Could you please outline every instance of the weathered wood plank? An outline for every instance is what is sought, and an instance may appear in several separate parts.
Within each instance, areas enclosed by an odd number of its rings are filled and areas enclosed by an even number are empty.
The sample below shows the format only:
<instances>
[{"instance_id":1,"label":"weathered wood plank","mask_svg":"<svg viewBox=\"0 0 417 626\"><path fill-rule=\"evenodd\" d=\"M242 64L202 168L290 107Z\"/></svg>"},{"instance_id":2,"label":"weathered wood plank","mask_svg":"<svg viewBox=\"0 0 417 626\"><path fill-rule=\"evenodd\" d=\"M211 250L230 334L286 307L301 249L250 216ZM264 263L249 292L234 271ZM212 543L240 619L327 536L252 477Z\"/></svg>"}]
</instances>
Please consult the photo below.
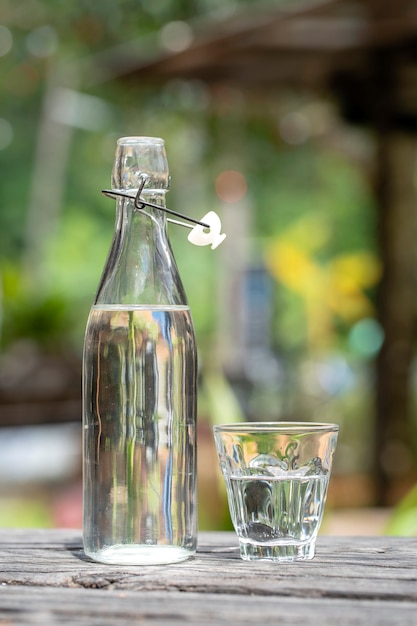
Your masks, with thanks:
<instances>
[{"instance_id":1,"label":"weathered wood plank","mask_svg":"<svg viewBox=\"0 0 417 626\"><path fill-rule=\"evenodd\" d=\"M263 624L322 626L416 626L416 604L390 601L381 604L368 600L354 600L335 598L301 598L252 595L238 598L233 594L218 595L209 593L154 592L142 593L127 591L120 592L62 588L58 589L36 588L26 588L23 596L21 588L14 587L6 589L0 588L0 624L18 626L41 624L45 626L125 626L135 624L150 624L158 626L177 625L256 626Z\"/></svg>"},{"instance_id":2,"label":"weathered wood plank","mask_svg":"<svg viewBox=\"0 0 417 626\"><path fill-rule=\"evenodd\" d=\"M101 588L125 590L208 592L222 594L292 595L299 597L335 596L366 599L383 598L417 601L417 546L410 539L390 538L319 538L316 558L312 561L294 564L246 563L239 558L235 535L226 533L212 538L207 534L202 534L197 557L188 561L168 566L127 567L103 565L92 562L83 554L80 533L51 531L51 541L47 543L48 533L33 532L13 533L2 531L0 535L0 584L63 587Z\"/></svg>"},{"instance_id":3,"label":"weathered wood plank","mask_svg":"<svg viewBox=\"0 0 417 626\"><path fill-rule=\"evenodd\" d=\"M232 533L201 533L197 557L186 562L167 566L128 567L103 565L91 562L83 554L80 531L21 531L0 530L0 624L38 624L117 625L141 623L164 624L255 624L262 615L262 623L281 623L368 625L373 624L406 626L417 623L417 542L411 539L382 537L347 538L319 537L316 558L312 561L292 564L248 563L239 558L236 536Z\"/></svg>"}]
</instances>

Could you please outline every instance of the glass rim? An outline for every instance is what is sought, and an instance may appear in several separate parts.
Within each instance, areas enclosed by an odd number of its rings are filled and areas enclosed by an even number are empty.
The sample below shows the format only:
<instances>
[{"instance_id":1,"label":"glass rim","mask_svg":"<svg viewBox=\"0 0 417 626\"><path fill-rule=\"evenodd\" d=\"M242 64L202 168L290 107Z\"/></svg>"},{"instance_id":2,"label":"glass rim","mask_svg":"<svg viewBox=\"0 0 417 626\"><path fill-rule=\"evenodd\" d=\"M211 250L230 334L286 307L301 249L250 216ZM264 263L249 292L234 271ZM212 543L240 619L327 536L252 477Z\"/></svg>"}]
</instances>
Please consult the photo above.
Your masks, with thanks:
<instances>
[{"instance_id":1,"label":"glass rim","mask_svg":"<svg viewBox=\"0 0 417 626\"><path fill-rule=\"evenodd\" d=\"M314 422L299 422L283 421L281 422L240 422L225 424L217 424L213 426L214 432L236 433L240 432L251 433L260 433L265 432L286 434L293 433L297 434L301 433L338 432L340 426L334 423Z\"/></svg>"},{"instance_id":2,"label":"glass rim","mask_svg":"<svg viewBox=\"0 0 417 626\"><path fill-rule=\"evenodd\" d=\"M142 136L128 136L117 139L117 145L132 145L141 143L159 145L164 145L164 139L158 137Z\"/></svg>"}]
</instances>

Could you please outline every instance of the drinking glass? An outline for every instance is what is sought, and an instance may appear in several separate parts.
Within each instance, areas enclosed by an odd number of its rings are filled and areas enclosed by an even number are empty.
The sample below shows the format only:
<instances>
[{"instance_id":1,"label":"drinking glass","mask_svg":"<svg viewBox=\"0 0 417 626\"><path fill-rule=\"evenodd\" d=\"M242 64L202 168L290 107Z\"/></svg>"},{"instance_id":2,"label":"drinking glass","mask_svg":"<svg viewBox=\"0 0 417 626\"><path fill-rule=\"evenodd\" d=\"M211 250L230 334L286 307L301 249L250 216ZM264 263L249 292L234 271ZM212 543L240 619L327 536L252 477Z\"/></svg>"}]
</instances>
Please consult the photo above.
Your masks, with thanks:
<instances>
[{"instance_id":1,"label":"drinking glass","mask_svg":"<svg viewBox=\"0 0 417 626\"><path fill-rule=\"evenodd\" d=\"M239 540L241 558L245 560L291 561L312 559L315 554L315 543L323 515L333 458L337 444L338 428L336 424L305 422L249 422L214 426L214 436L221 469L225 480L231 518Z\"/></svg>"}]
</instances>

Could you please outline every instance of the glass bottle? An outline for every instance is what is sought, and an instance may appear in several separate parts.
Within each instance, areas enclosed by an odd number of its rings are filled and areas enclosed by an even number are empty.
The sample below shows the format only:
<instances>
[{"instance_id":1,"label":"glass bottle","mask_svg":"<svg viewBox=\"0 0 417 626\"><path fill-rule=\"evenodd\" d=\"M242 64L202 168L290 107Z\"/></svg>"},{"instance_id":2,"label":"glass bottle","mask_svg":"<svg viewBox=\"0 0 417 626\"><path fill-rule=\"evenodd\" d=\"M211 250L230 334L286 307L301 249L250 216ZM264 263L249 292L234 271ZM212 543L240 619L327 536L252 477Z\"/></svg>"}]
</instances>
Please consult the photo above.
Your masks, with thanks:
<instances>
[{"instance_id":1,"label":"glass bottle","mask_svg":"<svg viewBox=\"0 0 417 626\"><path fill-rule=\"evenodd\" d=\"M87 322L83 363L83 535L85 553L96 561L114 564L157 564L181 561L193 555L196 549L197 520L196 477L196 391L197 363L195 337L191 315L166 232L166 215L164 211L144 205L138 211L133 200L121 197L117 201L115 233L96 297ZM144 200L164 208L169 182L169 174L163 139L128 136L118 140L111 186L135 196L144 173L146 180L141 196Z\"/></svg>"}]
</instances>

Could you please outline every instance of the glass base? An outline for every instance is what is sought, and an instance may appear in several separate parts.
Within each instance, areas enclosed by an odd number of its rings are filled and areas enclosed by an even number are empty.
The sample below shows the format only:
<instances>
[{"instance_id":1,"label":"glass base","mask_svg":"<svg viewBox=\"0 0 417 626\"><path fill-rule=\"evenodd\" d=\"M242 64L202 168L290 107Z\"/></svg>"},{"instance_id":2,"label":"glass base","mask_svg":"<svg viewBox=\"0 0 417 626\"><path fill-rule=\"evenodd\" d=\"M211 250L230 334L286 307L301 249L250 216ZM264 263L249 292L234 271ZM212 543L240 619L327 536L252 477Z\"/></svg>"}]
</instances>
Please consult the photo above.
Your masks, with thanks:
<instances>
[{"instance_id":1,"label":"glass base","mask_svg":"<svg viewBox=\"0 0 417 626\"><path fill-rule=\"evenodd\" d=\"M289 562L307 560L313 559L315 555L315 540L305 543L282 543L278 544L264 543L256 543L240 540L240 555L243 560L261 560L270 561Z\"/></svg>"},{"instance_id":2,"label":"glass base","mask_svg":"<svg viewBox=\"0 0 417 626\"><path fill-rule=\"evenodd\" d=\"M193 556L196 551L174 546L154 545L134 544L130 545L120 544L121 545L110 546L94 552L85 551L90 558L101 563L116 565L155 565L175 563L183 561Z\"/></svg>"}]
</instances>

